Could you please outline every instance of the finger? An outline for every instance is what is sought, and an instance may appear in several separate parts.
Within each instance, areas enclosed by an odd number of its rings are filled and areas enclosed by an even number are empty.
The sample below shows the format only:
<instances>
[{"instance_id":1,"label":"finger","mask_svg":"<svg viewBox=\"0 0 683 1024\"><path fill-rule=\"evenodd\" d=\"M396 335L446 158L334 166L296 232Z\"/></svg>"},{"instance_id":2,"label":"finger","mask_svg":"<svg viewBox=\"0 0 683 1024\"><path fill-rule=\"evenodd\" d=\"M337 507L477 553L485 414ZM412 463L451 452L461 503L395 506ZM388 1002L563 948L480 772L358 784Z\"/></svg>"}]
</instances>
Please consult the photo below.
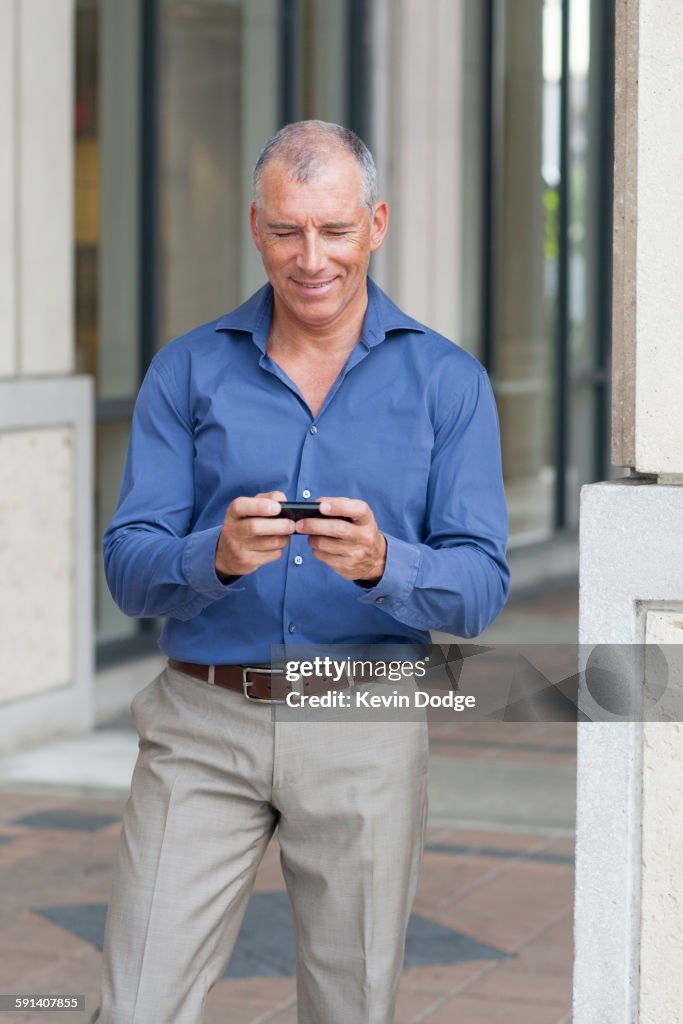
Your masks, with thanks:
<instances>
[{"instance_id":1,"label":"finger","mask_svg":"<svg viewBox=\"0 0 683 1024\"><path fill-rule=\"evenodd\" d=\"M349 537L355 529L355 524L350 524L338 519L330 518L326 519L312 518L306 518L296 522L296 532L309 535L315 535L342 538Z\"/></svg>"},{"instance_id":2,"label":"finger","mask_svg":"<svg viewBox=\"0 0 683 1024\"><path fill-rule=\"evenodd\" d=\"M345 516L362 525L372 519L372 511L365 501L343 497L322 497L315 499L320 502L320 512L326 516Z\"/></svg>"},{"instance_id":3,"label":"finger","mask_svg":"<svg viewBox=\"0 0 683 1024\"><path fill-rule=\"evenodd\" d=\"M291 520L268 517L248 517L241 522L239 531L241 536L247 539L255 537L286 535L288 536L294 532L295 525Z\"/></svg>"},{"instance_id":4,"label":"finger","mask_svg":"<svg viewBox=\"0 0 683 1024\"><path fill-rule=\"evenodd\" d=\"M313 556L339 574L353 579L357 576L357 572L353 569L352 564L347 558L320 551L313 550Z\"/></svg>"},{"instance_id":5,"label":"finger","mask_svg":"<svg viewBox=\"0 0 683 1024\"><path fill-rule=\"evenodd\" d=\"M255 517L267 517L277 516L280 511L280 506L278 501L266 496L260 495L253 497L240 496L233 501L230 506L230 513L236 519Z\"/></svg>"},{"instance_id":6,"label":"finger","mask_svg":"<svg viewBox=\"0 0 683 1024\"><path fill-rule=\"evenodd\" d=\"M268 536L267 537L251 538L248 544L243 546L246 551L259 552L275 550L281 550L289 544L290 540L289 536L284 537Z\"/></svg>"},{"instance_id":7,"label":"finger","mask_svg":"<svg viewBox=\"0 0 683 1024\"><path fill-rule=\"evenodd\" d=\"M356 552L352 548L350 549L348 541L322 536L314 537L310 536L308 542L312 550L347 557L353 557Z\"/></svg>"}]
</instances>

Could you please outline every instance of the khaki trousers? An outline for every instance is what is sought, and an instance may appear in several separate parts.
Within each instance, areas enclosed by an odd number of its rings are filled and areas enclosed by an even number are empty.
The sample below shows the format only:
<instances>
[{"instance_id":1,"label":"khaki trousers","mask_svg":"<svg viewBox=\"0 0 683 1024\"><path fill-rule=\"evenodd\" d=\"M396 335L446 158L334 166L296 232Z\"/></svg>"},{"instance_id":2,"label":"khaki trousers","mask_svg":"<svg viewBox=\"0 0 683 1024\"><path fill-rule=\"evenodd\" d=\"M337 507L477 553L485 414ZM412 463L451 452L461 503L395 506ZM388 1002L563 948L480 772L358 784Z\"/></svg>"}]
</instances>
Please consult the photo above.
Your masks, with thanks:
<instances>
[{"instance_id":1,"label":"khaki trousers","mask_svg":"<svg viewBox=\"0 0 683 1024\"><path fill-rule=\"evenodd\" d=\"M426 824L428 747L426 721L387 720L387 713L331 711L326 719L303 720L303 713L280 705L259 704L168 667L132 700L131 711L140 744L121 836L106 927L100 1007L91 1020L106 1024L201 1024L207 992L222 974L232 952L260 860L277 825L283 872L293 911L297 967L298 1024L392 1024L407 925L416 887ZM378 692L393 692L394 685L372 684Z\"/></svg>"}]
</instances>

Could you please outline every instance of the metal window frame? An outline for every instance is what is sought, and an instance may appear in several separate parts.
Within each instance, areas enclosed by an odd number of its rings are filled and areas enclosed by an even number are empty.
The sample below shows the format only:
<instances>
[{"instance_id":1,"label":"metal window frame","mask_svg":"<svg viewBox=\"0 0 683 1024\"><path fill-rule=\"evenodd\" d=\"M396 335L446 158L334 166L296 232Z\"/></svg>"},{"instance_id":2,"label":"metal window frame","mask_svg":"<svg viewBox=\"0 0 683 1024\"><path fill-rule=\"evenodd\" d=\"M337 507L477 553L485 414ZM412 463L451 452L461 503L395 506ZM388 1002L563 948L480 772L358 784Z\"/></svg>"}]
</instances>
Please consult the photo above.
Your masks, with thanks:
<instances>
[{"instance_id":1,"label":"metal window frame","mask_svg":"<svg viewBox=\"0 0 683 1024\"><path fill-rule=\"evenodd\" d=\"M601 177L597 184L600 194L599 208L602 212L597 241L597 262L600 276L593 364L587 380L592 386L596 425L592 458L594 480L605 479L609 474L609 367L611 330L613 157L614 67L614 0L601 0L600 38L591 48L591 59L600 54L600 86L598 99L602 121L600 161ZM485 117L481 157L483 188L481 219L483 240L480 281L482 361L487 370L495 377L497 321L495 254L499 171L502 156L501 97L496 87L500 57L498 51L504 14L503 0L482 0L484 50L481 84ZM569 206L568 153L569 41L571 0L562 0L562 69L560 91L560 151L558 291L554 337L556 353L553 389L555 411L554 430L556 469L553 524L555 534L567 529L567 474L569 454L570 400L569 335Z\"/></svg>"},{"instance_id":2,"label":"metal window frame","mask_svg":"<svg viewBox=\"0 0 683 1024\"><path fill-rule=\"evenodd\" d=\"M142 380L156 351L158 326L159 268L158 246L159 228L159 132L160 0L142 0L139 10L140 47L139 51L140 71L139 180L140 213L139 228L140 292L138 319L138 387ZM154 619L137 619L135 634L119 639L95 642L95 665L99 668L156 652L160 624ZM132 414L136 395L117 398L97 398L95 402L95 420L97 424L129 419Z\"/></svg>"}]
</instances>

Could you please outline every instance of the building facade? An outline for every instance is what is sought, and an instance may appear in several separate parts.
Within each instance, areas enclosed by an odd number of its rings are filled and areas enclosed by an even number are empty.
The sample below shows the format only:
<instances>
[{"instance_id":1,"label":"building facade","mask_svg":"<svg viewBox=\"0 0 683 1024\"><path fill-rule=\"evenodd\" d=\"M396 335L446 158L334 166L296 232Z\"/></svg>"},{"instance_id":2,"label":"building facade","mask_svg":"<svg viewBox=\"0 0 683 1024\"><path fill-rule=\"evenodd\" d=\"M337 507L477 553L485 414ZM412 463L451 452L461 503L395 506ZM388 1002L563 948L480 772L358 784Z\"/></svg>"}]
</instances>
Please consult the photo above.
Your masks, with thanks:
<instances>
[{"instance_id":1,"label":"building facade","mask_svg":"<svg viewBox=\"0 0 683 1024\"><path fill-rule=\"evenodd\" d=\"M45 601L47 681L63 697L74 688L78 661L86 686L94 656L102 665L155 650L156 622L124 618L108 595L99 555L100 536L115 507L133 405L144 371L157 349L184 330L232 308L264 281L248 228L251 170L263 141L286 122L311 116L350 125L370 143L391 209L390 235L371 272L399 304L475 354L490 371L499 407L513 548L534 545L577 530L580 485L607 476L607 372L610 308L612 4L587 0L94 0L2 0L3 39L12 59L3 63L3 115L16 152L2 169L0 198L10 233L1 242L4 273L1 443L25 476L23 502L8 507L10 533L25 540L8 544L1 555L5 577L21 579L21 603L9 589L5 598L10 637L0 699L13 716L12 742L21 742L21 717L54 731L66 728L63 719L34 714L36 648L31 620ZM60 542L35 554L56 591L47 596L44 576L23 571L37 478L44 480L45 517L59 514ZM37 446L21 433L47 404L24 396L36 375L66 406ZM56 458L59 430L74 431L68 465ZM93 709L82 699L70 727L81 728Z\"/></svg>"}]
</instances>

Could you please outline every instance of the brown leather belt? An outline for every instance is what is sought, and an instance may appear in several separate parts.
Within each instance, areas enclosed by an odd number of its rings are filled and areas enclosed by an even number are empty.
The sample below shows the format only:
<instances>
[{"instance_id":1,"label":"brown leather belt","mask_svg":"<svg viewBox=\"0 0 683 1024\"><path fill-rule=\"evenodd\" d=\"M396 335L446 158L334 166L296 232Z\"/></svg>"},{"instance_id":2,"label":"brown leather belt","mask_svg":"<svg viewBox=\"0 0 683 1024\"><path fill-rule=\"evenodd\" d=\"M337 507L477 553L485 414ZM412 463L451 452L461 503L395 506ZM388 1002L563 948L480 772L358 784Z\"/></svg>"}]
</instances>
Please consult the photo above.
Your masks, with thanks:
<instances>
[{"instance_id":1,"label":"brown leather belt","mask_svg":"<svg viewBox=\"0 0 683 1024\"><path fill-rule=\"evenodd\" d=\"M169 659L169 665L174 669L222 688L243 694L247 699L270 702L285 702L287 694L300 685L305 694L320 694L333 690L344 690L350 685L345 677L336 682L326 676L315 676L304 678L294 685L285 678L285 670L270 666L217 665L212 666ZM355 685L362 685L375 681L373 678L365 679L356 678Z\"/></svg>"}]
</instances>

